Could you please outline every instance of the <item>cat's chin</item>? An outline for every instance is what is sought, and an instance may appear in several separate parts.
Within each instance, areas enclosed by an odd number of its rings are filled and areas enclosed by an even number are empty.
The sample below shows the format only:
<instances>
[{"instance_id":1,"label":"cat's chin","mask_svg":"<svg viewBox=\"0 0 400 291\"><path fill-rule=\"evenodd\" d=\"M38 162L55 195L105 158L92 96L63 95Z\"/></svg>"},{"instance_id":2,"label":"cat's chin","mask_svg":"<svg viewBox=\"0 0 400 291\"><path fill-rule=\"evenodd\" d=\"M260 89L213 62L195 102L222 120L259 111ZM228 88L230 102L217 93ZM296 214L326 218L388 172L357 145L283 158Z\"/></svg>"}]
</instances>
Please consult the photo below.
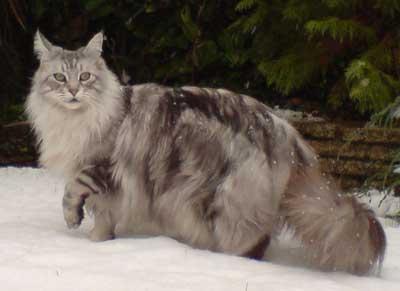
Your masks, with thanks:
<instances>
[{"instance_id":1,"label":"cat's chin","mask_svg":"<svg viewBox=\"0 0 400 291\"><path fill-rule=\"evenodd\" d=\"M82 109L84 106L82 102L75 99L77 101L64 101L61 103L63 107L69 110L75 110Z\"/></svg>"}]
</instances>

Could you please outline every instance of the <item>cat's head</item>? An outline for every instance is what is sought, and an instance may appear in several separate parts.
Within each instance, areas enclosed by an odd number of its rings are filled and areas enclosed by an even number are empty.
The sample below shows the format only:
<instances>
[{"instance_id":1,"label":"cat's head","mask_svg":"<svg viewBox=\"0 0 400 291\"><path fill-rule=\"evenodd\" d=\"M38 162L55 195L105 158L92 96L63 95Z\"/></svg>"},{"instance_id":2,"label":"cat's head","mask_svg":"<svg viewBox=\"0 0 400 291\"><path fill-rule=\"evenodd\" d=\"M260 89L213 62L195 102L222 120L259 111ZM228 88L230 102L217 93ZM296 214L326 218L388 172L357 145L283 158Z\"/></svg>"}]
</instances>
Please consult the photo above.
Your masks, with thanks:
<instances>
[{"instance_id":1,"label":"cat's head","mask_svg":"<svg viewBox=\"0 0 400 291\"><path fill-rule=\"evenodd\" d=\"M98 33L90 40L86 46L73 51L51 44L38 30L34 40L34 50L40 62L40 66L35 74L33 81L33 89L38 97L66 110L83 110L104 105L104 98L110 98L115 97L110 95L117 94L120 85L115 75L108 69L102 56L103 32Z\"/></svg>"}]
</instances>

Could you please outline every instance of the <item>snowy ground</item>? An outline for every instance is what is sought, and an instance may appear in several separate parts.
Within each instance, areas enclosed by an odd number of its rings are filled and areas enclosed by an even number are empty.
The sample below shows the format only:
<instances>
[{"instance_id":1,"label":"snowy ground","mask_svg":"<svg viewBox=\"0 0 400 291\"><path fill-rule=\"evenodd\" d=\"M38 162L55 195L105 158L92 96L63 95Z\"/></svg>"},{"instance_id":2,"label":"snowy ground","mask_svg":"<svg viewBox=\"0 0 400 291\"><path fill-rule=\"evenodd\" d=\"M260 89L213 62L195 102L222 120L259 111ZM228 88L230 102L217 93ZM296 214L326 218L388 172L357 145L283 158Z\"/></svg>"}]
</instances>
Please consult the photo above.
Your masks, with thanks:
<instances>
[{"instance_id":1,"label":"snowy ground","mask_svg":"<svg viewBox=\"0 0 400 291\"><path fill-rule=\"evenodd\" d=\"M273 109L274 113L290 122L302 121L315 122L319 122L324 121L324 118L314 116L310 113L305 112L301 111L296 111L288 109L283 109L276 105Z\"/></svg>"},{"instance_id":2,"label":"snowy ground","mask_svg":"<svg viewBox=\"0 0 400 291\"><path fill-rule=\"evenodd\" d=\"M359 277L341 273L326 273L310 270L299 266L287 265L276 262L259 262L237 257L196 250L166 237L118 239L101 243L90 242L86 237L92 222L87 218L81 228L73 231L66 228L62 216L61 203L63 183L43 170L24 168L0 168L0 289L5 291L22 290L136 290L219 290L239 291L308 290L322 291L337 290L343 291L350 290L391 290L396 291L400 290L400 228L385 226L388 239L388 250L381 277ZM270 257L290 257L290 251L273 246ZM284 236L279 244L286 245Z\"/></svg>"}]
</instances>

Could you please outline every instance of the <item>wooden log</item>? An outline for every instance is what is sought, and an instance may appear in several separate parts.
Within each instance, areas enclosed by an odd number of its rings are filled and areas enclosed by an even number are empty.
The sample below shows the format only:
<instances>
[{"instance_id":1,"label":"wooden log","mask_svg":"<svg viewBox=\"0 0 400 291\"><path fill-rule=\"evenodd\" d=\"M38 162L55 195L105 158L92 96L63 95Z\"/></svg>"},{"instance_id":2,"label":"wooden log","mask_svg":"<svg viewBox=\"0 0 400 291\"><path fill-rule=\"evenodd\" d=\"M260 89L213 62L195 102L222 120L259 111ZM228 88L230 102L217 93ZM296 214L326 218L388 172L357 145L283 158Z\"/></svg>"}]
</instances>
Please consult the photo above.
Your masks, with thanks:
<instances>
[{"instance_id":1,"label":"wooden log","mask_svg":"<svg viewBox=\"0 0 400 291\"><path fill-rule=\"evenodd\" d=\"M292 123L302 135L307 138L312 140L315 139L320 140L333 139L337 141L356 142L371 144L382 144L396 146L400 146L400 129L389 129L366 127L355 127L341 126L337 124L325 122L308 122L301 121Z\"/></svg>"},{"instance_id":2,"label":"wooden log","mask_svg":"<svg viewBox=\"0 0 400 291\"><path fill-rule=\"evenodd\" d=\"M391 161L396 150L396 148L392 146L376 145L365 144L352 142L342 142L334 140L309 140L310 145L315 149L319 156L324 157L337 158L341 159L343 158L360 160L379 161L384 161L389 162Z\"/></svg>"},{"instance_id":3,"label":"wooden log","mask_svg":"<svg viewBox=\"0 0 400 291\"><path fill-rule=\"evenodd\" d=\"M305 138L316 139L335 139L337 136L338 127L334 124L323 122L294 122L292 123L295 127Z\"/></svg>"},{"instance_id":4,"label":"wooden log","mask_svg":"<svg viewBox=\"0 0 400 291\"><path fill-rule=\"evenodd\" d=\"M0 127L0 166L15 165L34 165L37 159L37 155L36 150L34 144L34 137L28 122L18 122L16 123L10 124Z\"/></svg>"},{"instance_id":5,"label":"wooden log","mask_svg":"<svg viewBox=\"0 0 400 291\"><path fill-rule=\"evenodd\" d=\"M343 128L341 131L341 139L344 141L348 141L360 143L371 144L383 144L387 145L400 146L400 130L398 129L369 128Z\"/></svg>"},{"instance_id":6,"label":"wooden log","mask_svg":"<svg viewBox=\"0 0 400 291\"><path fill-rule=\"evenodd\" d=\"M387 170L388 164L384 162L380 161L367 161L345 160L338 160L334 158L326 158L320 157L321 170L329 174L342 175L346 175L356 177L364 178L375 175L378 173L383 172Z\"/></svg>"}]
</instances>

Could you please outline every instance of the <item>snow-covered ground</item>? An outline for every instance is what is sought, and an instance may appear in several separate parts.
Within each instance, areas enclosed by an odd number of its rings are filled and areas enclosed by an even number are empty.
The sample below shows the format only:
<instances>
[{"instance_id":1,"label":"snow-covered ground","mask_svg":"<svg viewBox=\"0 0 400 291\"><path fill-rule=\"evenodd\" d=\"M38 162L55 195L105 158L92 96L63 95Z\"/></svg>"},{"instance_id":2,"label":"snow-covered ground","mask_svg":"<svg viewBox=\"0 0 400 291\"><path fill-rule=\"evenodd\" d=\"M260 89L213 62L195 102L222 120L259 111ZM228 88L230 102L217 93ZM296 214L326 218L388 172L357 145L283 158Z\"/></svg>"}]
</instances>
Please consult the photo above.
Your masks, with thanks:
<instances>
[{"instance_id":1,"label":"snow-covered ground","mask_svg":"<svg viewBox=\"0 0 400 291\"><path fill-rule=\"evenodd\" d=\"M273 109L274 113L282 118L286 119L290 122L304 121L313 122L319 122L324 121L324 118L314 116L310 113L305 112L301 111L297 111L289 109L283 109L276 105Z\"/></svg>"},{"instance_id":2,"label":"snow-covered ground","mask_svg":"<svg viewBox=\"0 0 400 291\"><path fill-rule=\"evenodd\" d=\"M388 247L381 277L359 277L341 273L327 273L310 270L292 263L287 264L279 263L276 258L285 258L289 262L293 261L287 240L288 235L283 235L280 242L273 244L269 256L273 262L260 262L242 258L193 249L166 237L138 238L127 238L99 243L90 242L86 236L93 221L86 219L79 230L67 230L62 216L61 201L63 190L63 182L49 175L45 170L25 168L0 168L0 290L8 291L21 290L100 290L208 290L228 291L319 290L323 291L336 290L360 290L400 291L400 228L385 226L388 239Z\"/></svg>"}]
</instances>

